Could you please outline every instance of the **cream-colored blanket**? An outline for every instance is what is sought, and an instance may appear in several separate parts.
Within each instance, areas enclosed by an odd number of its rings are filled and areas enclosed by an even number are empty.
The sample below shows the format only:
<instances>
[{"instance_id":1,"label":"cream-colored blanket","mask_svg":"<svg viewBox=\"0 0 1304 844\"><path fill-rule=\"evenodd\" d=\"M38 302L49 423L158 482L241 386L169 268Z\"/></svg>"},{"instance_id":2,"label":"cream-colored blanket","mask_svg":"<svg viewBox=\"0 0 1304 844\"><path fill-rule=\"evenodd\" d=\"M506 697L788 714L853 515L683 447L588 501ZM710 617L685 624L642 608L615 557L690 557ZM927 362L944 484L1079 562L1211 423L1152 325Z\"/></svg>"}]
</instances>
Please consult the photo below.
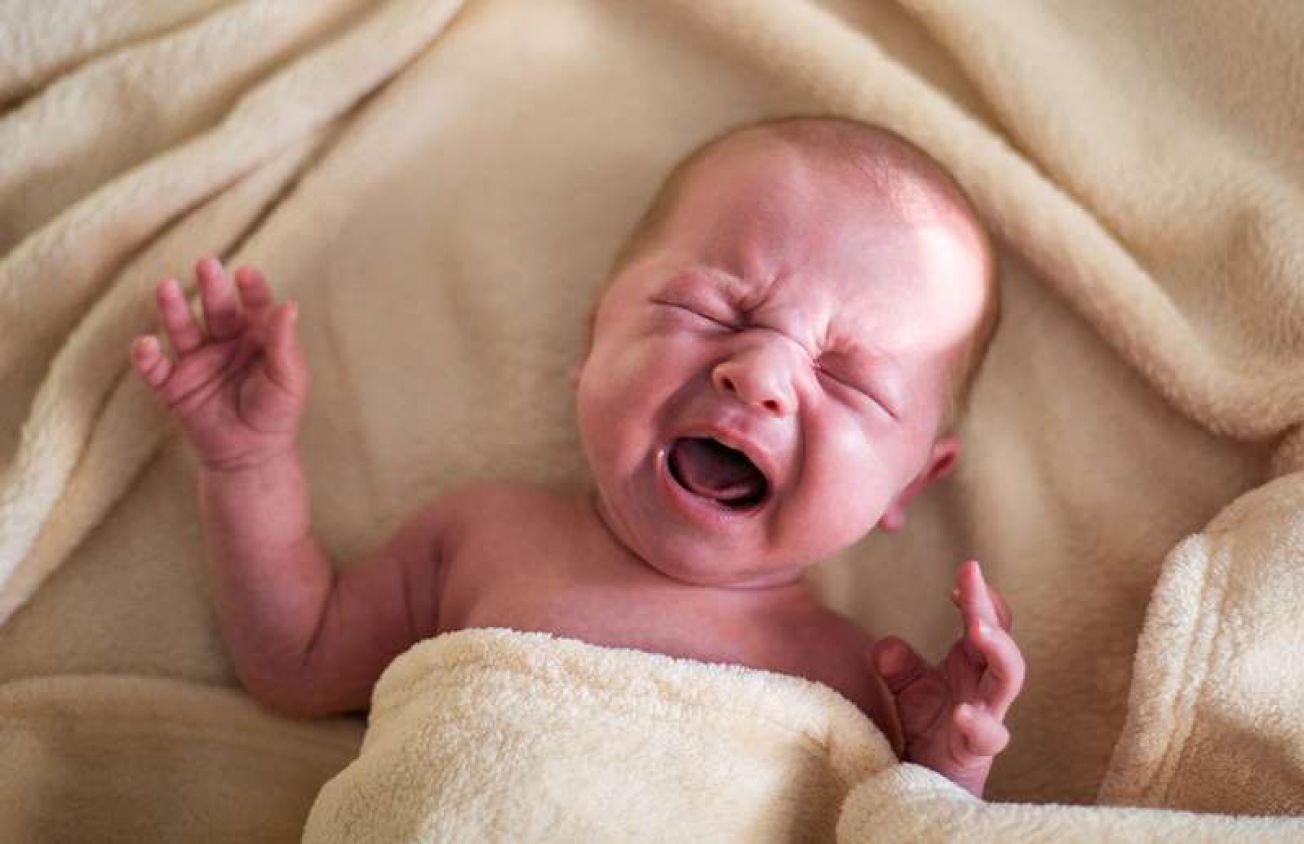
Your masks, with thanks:
<instances>
[{"instance_id":1,"label":"cream-colored blanket","mask_svg":"<svg viewBox=\"0 0 1304 844\"><path fill-rule=\"evenodd\" d=\"M313 807L304 835L305 844L452 841L691 841L832 840L840 806L853 786L897 763L888 741L854 705L825 686L788 676L679 659L632 650L605 648L542 634L493 629L454 632L418 644L393 662L375 687L368 730L359 758L325 786Z\"/></svg>"},{"instance_id":2,"label":"cream-colored blanket","mask_svg":"<svg viewBox=\"0 0 1304 844\"><path fill-rule=\"evenodd\" d=\"M0 0L0 566L0 769L0 840L293 839L319 787L354 756L364 728L356 719L297 725L269 715L238 694L213 621L198 533L191 456L126 368L129 338L151 327L151 286L208 253L264 266L279 294L297 298L315 381L302 440L320 536L343 566L375 545L427 497L461 480L492 475L571 485L584 478L564 373L580 352L586 308L616 247L673 160L725 126L765 115L834 111L886 124L930 150L964 184L1000 242L1005 315L964 429L960 473L921 501L903 535L871 538L818 571L827 600L876 631L904 634L935 655L956 631L945 588L958 561L977 555L1012 602L1031 673L988 794L1013 805L962 803L926 770L897 766L856 786L838 814L844 834L929 835L1151 835L1178 830L1212 839L1302 834L1295 820L1248 821L1232 815L1304 813L1304 679L1297 608L1304 599L1304 366L1303 14L1292 0L1269 3L872 0L464 0L201 0L132 4L101 0Z\"/></svg>"}]
</instances>

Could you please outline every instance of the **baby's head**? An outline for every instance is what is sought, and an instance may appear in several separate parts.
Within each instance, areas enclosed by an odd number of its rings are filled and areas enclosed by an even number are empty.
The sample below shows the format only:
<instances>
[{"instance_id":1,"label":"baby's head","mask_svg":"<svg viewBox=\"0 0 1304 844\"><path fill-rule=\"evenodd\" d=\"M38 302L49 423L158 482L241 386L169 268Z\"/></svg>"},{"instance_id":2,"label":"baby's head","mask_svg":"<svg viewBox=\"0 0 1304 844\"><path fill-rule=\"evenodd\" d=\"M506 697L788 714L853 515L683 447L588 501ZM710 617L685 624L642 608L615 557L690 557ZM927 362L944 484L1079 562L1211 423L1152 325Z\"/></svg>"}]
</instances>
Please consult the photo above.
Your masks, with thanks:
<instances>
[{"instance_id":1,"label":"baby's head","mask_svg":"<svg viewBox=\"0 0 1304 844\"><path fill-rule=\"evenodd\" d=\"M959 446L949 433L995 328L997 301L990 242L963 194L946 172L927 155L889 131L838 118L792 118L755 124L711 140L676 167L624 248L594 313L590 346L577 375L578 418L604 521L625 546L668 576L699 584L761 585L792 579L806 566L847 546L876 526L899 527L909 500L950 467Z\"/></svg>"}]
</instances>

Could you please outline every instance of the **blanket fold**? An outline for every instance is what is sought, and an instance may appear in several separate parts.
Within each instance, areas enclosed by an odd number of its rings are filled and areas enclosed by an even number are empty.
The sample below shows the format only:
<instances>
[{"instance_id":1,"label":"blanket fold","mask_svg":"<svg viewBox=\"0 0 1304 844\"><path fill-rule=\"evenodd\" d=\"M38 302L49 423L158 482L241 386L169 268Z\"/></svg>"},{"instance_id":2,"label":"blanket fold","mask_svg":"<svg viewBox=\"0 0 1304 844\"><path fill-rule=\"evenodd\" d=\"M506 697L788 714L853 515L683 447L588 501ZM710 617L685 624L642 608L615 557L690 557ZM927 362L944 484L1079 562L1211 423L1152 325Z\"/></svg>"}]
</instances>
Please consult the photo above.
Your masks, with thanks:
<instances>
[{"instance_id":1,"label":"blanket fold","mask_svg":"<svg viewBox=\"0 0 1304 844\"><path fill-rule=\"evenodd\" d=\"M1006 842L1033 842L1037 844L1096 844L1100 842L1196 842L1200 844L1284 844L1304 838L1304 819L1274 817L1201 814L1193 812L1122 807L1101 808L1084 806L991 803L975 800L969 794L930 770L907 764L890 768L858 786L846 800L836 834L839 844L858 842L900 842L904 844L1002 844Z\"/></svg>"},{"instance_id":2,"label":"blanket fold","mask_svg":"<svg viewBox=\"0 0 1304 844\"><path fill-rule=\"evenodd\" d=\"M896 762L887 740L855 706L827 687L792 677L629 650L605 648L545 634L477 628L443 635L413 646L386 670L374 692L368 730L359 758L324 787L308 818L304 842L545 841L829 841L842 799L856 783Z\"/></svg>"},{"instance_id":3,"label":"blanket fold","mask_svg":"<svg viewBox=\"0 0 1304 844\"><path fill-rule=\"evenodd\" d=\"M298 840L304 816L319 785L355 753L361 725L346 720L325 724L295 723L270 714L236 691L158 677L69 674L65 676L32 678L0 684L0 717L4 738L0 745L0 769L7 773L0 795L0 840L7 842L134 842L195 841L284 842Z\"/></svg>"},{"instance_id":4,"label":"blanket fold","mask_svg":"<svg viewBox=\"0 0 1304 844\"><path fill-rule=\"evenodd\" d=\"M614 253L673 161L726 127L768 116L835 112L883 124L920 144L954 173L997 238L1004 316L963 427L959 470L914 501L906 531L871 537L815 573L827 602L876 633L897 633L937 657L956 634L947 592L956 563L977 556L1013 605L1029 681L1009 720L1014 741L993 770L989 805L968 800L928 771L882 761L825 695L704 666L669 668L649 656L483 633L419 646L388 675L374 742L322 799L320 817L338 819L404 750L380 739L413 728L441 671L497 693L515 745L500 748L524 795L551 781L601 787L576 749L519 719L506 688L524 682L556 700L559 737L574 734L565 712L593 713L583 752L605 762L716 748L702 771L650 766L604 790L545 795L600 830L621 828L602 808L655 798L687 802L704 825L718 806L737 805L721 830L808 828L849 840L1076 837L1290 837L1304 812L1304 668L1298 608L1304 600L1304 299L1303 16L1294 0L958 4L934 0L552 0L205 0L128 4L103 0L0 0L0 578L0 711L18 739L0 748L11 781L0 797L0 839L90 835L108 841L294 837L314 793L352 754L356 723L288 724L241 700L223 650L207 591L189 454L128 368L128 341L153 326L151 286L208 254L263 267L278 297L295 297L314 380L301 439L319 540L341 564L378 546L423 500L466 479L495 477L571 486L585 477L565 373L582 352L584 319ZM475 641L518 667L515 675L431 665ZM502 788L478 816L540 822ZM445 687L470 724L490 715ZM498 764L473 754L464 785ZM626 688L590 676L603 661ZM792 784L809 783L810 801L784 797ZM633 676L635 665L669 680L656 686ZM184 788L169 790L169 771L191 771ZM633 747L629 722L656 739Z\"/></svg>"}]
</instances>

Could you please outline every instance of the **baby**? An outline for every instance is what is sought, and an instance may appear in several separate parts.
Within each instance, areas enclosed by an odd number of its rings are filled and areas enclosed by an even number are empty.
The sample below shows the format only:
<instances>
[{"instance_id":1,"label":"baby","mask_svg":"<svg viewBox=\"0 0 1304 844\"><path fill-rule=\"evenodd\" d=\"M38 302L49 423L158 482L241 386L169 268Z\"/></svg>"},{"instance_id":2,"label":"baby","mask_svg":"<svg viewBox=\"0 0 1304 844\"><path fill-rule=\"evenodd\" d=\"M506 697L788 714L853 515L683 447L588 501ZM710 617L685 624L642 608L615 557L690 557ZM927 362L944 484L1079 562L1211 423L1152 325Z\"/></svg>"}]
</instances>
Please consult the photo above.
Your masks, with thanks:
<instances>
[{"instance_id":1,"label":"baby","mask_svg":"<svg viewBox=\"0 0 1304 844\"><path fill-rule=\"evenodd\" d=\"M906 760L931 767L980 797L994 757L1009 741L1003 719L1023 680L1024 660L1009 633L1010 615L973 561L961 566L953 593L964 631L940 665L929 665L899 638L878 639L816 602L803 572L874 528L899 529L910 500L951 467L959 447L948 431L993 331L997 306L990 245L961 191L930 157L885 130L835 118L790 118L745 126L703 146L677 167L624 249L592 315L589 347L574 374L578 422L595 489L578 497L513 483L455 489L413 515L384 548L337 573L312 534L296 437L309 382L293 301L276 305L260 272L242 267L231 278L213 258L196 267L205 325L197 325L176 279L157 285L157 312L175 355L166 355L154 335L134 339L132 366L174 414L200 458L199 494L219 621L240 680L267 707L302 717L366 709L375 680L393 659L419 640L464 628L503 627L795 675L832 686L873 720Z\"/></svg>"}]
</instances>

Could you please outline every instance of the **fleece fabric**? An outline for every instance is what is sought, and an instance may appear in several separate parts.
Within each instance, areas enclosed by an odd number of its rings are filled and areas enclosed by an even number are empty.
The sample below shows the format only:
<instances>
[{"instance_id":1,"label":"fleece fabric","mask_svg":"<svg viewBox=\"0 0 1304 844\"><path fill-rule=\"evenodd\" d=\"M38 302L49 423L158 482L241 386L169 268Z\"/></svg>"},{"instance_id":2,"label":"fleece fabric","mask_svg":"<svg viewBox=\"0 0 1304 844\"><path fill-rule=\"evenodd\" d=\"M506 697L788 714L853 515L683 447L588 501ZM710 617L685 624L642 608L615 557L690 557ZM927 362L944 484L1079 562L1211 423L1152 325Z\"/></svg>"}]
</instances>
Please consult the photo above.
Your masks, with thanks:
<instances>
[{"instance_id":1,"label":"fleece fabric","mask_svg":"<svg viewBox=\"0 0 1304 844\"><path fill-rule=\"evenodd\" d=\"M215 627L197 522L193 458L127 366L130 338L153 328L152 285L173 274L193 293L192 263L204 254L263 267L278 296L296 298L314 381L301 441L319 536L342 568L374 547L432 495L468 479L513 477L562 486L585 482L566 372L584 347L584 317L619 244L676 158L729 126L767 116L833 112L885 124L931 152L969 193L999 246L1003 318L962 428L959 470L919 499L902 534L871 536L815 573L826 600L876 633L899 633L935 657L959 631L946 594L956 564L976 556L1009 600L1030 672L985 804L961 804L926 770L896 766L853 787L837 814L842 835L868 834L858 818L887 818L1008 838L1077 829L1152 838L1167 828L1214 838L1284 831L1304 808L1304 663L1300 662L1304 475L1304 145L1304 6L1294 3L869 0L384 0L197 0L128 4L99 0L0 0L0 691L8 740L0 743L0 837L10 840L280 839L301 825L318 789L356 753L365 727L358 718L303 725L275 717L241 697Z\"/></svg>"},{"instance_id":2,"label":"fleece fabric","mask_svg":"<svg viewBox=\"0 0 1304 844\"><path fill-rule=\"evenodd\" d=\"M415 645L392 663L375 686L367 734L359 757L321 790L305 828L305 844L367 840L398 842L513 840L586 841L693 841L832 840L840 806L854 785L898 763L888 741L854 705L827 687L794 677L631 650L599 647L571 639L499 629L472 629L442 635Z\"/></svg>"}]
</instances>

